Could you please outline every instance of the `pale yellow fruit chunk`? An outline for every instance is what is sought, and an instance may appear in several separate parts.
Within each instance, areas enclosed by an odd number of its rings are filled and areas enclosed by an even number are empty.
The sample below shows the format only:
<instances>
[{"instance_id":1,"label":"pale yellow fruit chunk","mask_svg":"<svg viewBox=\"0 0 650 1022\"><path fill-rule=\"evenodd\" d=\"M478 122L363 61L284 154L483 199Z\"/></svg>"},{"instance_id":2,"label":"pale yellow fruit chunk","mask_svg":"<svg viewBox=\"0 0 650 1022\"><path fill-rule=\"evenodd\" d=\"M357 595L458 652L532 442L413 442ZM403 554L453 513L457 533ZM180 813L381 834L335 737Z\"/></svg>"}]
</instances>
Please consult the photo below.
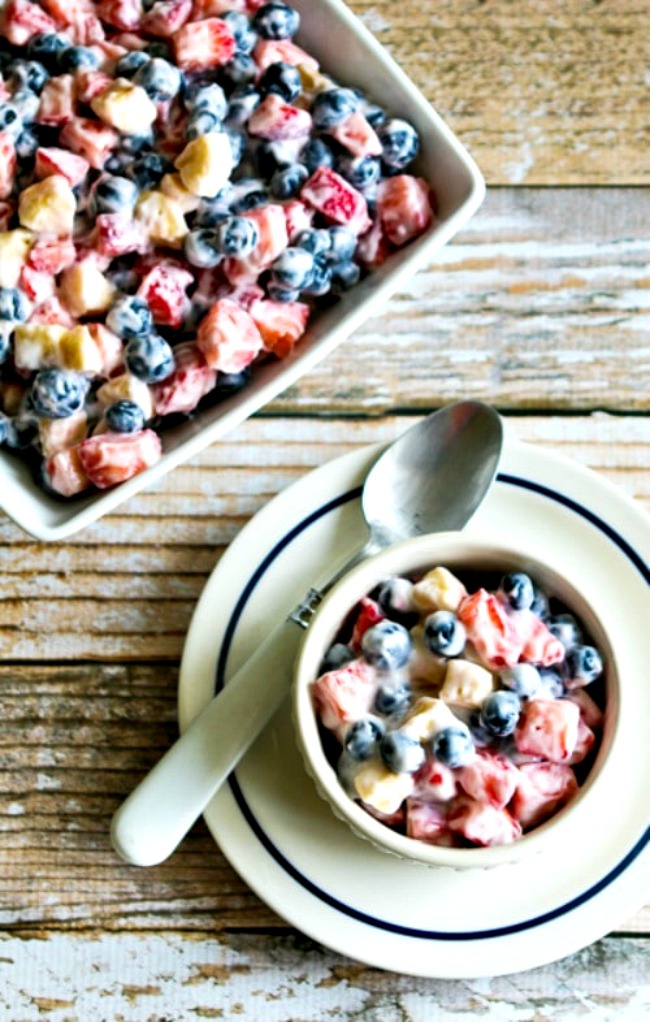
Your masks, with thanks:
<instances>
[{"instance_id":1,"label":"pale yellow fruit chunk","mask_svg":"<svg viewBox=\"0 0 650 1022\"><path fill-rule=\"evenodd\" d=\"M0 287L11 288L15 287L18 283L21 271L27 260L30 249L35 239L29 231L20 229L0 233Z\"/></svg>"},{"instance_id":2,"label":"pale yellow fruit chunk","mask_svg":"<svg viewBox=\"0 0 650 1022\"><path fill-rule=\"evenodd\" d=\"M18 215L21 226L37 232L58 235L67 235L72 233L76 208L76 199L68 181L61 175L51 175L23 190L19 198Z\"/></svg>"},{"instance_id":3,"label":"pale yellow fruit chunk","mask_svg":"<svg viewBox=\"0 0 650 1022\"><path fill-rule=\"evenodd\" d=\"M175 200L182 210L184 214L195 211L200 204L200 198L188 190L183 183L179 173L164 175L160 182L160 191L170 198Z\"/></svg>"},{"instance_id":4,"label":"pale yellow fruit chunk","mask_svg":"<svg viewBox=\"0 0 650 1022\"><path fill-rule=\"evenodd\" d=\"M135 208L135 218L143 227L152 242L172 247L180 247L188 229L181 205L174 199L158 191L142 191Z\"/></svg>"},{"instance_id":5,"label":"pale yellow fruit chunk","mask_svg":"<svg viewBox=\"0 0 650 1022\"><path fill-rule=\"evenodd\" d=\"M221 132L212 132L201 136L189 142L174 163L184 185L193 195L210 198L215 197L228 181L233 169L232 150L228 136Z\"/></svg>"},{"instance_id":6,"label":"pale yellow fruit chunk","mask_svg":"<svg viewBox=\"0 0 650 1022\"><path fill-rule=\"evenodd\" d=\"M442 567L436 567L430 571L413 587L412 600L416 608L423 613L440 609L455 612L464 596L467 595L465 587L461 581L446 568Z\"/></svg>"},{"instance_id":7,"label":"pale yellow fruit chunk","mask_svg":"<svg viewBox=\"0 0 650 1022\"><path fill-rule=\"evenodd\" d=\"M61 450L71 447L86 438L88 430L88 422L86 413L82 410L68 417L57 419L40 418L38 421L39 437L42 452L44 457L49 457Z\"/></svg>"},{"instance_id":8,"label":"pale yellow fruit chunk","mask_svg":"<svg viewBox=\"0 0 650 1022\"><path fill-rule=\"evenodd\" d=\"M380 813L391 814L397 811L404 800L412 793L415 783L412 775L405 773L395 773L391 771L381 763L372 762L360 768L354 779L354 786L357 793L363 802L372 807Z\"/></svg>"},{"instance_id":9,"label":"pale yellow fruit chunk","mask_svg":"<svg viewBox=\"0 0 650 1022\"><path fill-rule=\"evenodd\" d=\"M417 700L399 727L399 731L411 738L423 742L428 740L445 728L460 723L443 699L424 696Z\"/></svg>"},{"instance_id":10,"label":"pale yellow fruit chunk","mask_svg":"<svg viewBox=\"0 0 650 1022\"><path fill-rule=\"evenodd\" d=\"M90 106L97 116L105 123L128 135L141 135L155 120L157 116L156 106L143 88L124 78L117 78L111 85L92 99Z\"/></svg>"},{"instance_id":11,"label":"pale yellow fruit chunk","mask_svg":"<svg viewBox=\"0 0 650 1022\"><path fill-rule=\"evenodd\" d=\"M93 262L85 260L71 266L63 272L60 287L60 298L74 317L78 317L106 311L112 303L115 293L115 288Z\"/></svg>"},{"instance_id":12,"label":"pale yellow fruit chunk","mask_svg":"<svg viewBox=\"0 0 650 1022\"><path fill-rule=\"evenodd\" d=\"M103 364L101 353L87 326L83 325L79 325L65 332L59 343L58 365L63 368L74 370L81 373L89 373L95 375L101 371Z\"/></svg>"},{"instance_id":13,"label":"pale yellow fruit chunk","mask_svg":"<svg viewBox=\"0 0 650 1022\"><path fill-rule=\"evenodd\" d=\"M494 690L494 679L492 673L478 664L462 659L453 659L449 661L444 683L439 694L445 702L457 705L475 708L479 707L487 696Z\"/></svg>"},{"instance_id":14,"label":"pale yellow fruit chunk","mask_svg":"<svg viewBox=\"0 0 650 1022\"><path fill-rule=\"evenodd\" d=\"M119 400L129 400L139 405L148 420L153 414L153 401L150 389L145 383L129 373L124 373L111 379L97 390L97 398L103 409Z\"/></svg>"},{"instance_id":15,"label":"pale yellow fruit chunk","mask_svg":"<svg viewBox=\"0 0 650 1022\"><path fill-rule=\"evenodd\" d=\"M57 366L59 362L60 342L67 332L67 328L63 326L54 324L21 324L17 325L14 334L14 357L17 368L31 371L50 366Z\"/></svg>"}]
</instances>

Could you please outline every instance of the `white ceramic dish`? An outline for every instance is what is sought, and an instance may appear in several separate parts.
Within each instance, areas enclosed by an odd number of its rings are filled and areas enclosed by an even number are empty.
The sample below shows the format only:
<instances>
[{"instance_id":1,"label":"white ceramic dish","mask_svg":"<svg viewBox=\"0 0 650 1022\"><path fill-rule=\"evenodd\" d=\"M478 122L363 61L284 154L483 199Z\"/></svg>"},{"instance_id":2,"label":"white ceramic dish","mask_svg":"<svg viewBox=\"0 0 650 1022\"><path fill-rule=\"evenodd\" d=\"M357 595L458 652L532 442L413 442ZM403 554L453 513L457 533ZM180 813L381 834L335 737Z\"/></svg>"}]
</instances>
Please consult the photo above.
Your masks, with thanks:
<instances>
[{"instance_id":1,"label":"white ceramic dish","mask_svg":"<svg viewBox=\"0 0 650 1022\"><path fill-rule=\"evenodd\" d=\"M650 837L647 779L650 774L650 747L647 741L650 698L646 667L650 571L650 523L644 512L620 491L588 470L537 448L509 442L506 446L497 482L466 530L488 531L497 542L530 544L532 533L539 548L576 567L591 591L601 591L615 603L612 641L625 652L619 666L625 697L615 762L583 829L565 849L491 871L424 867L378 852L332 815L303 768L294 737L289 699L205 812L206 822L223 852L250 887L278 914L321 944L370 965L402 973L443 978L494 976L537 967L575 952L625 922L650 896ZM360 484L377 451L364 449L314 471L275 498L238 536L215 569L197 606L184 650L179 687L179 719L183 731L240 662L270 618L288 613L328 562L344 557L363 542L364 530L359 500Z\"/></svg>"},{"instance_id":2,"label":"white ceramic dish","mask_svg":"<svg viewBox=\"0 0 650 1022\"><path fill-rule=\"evenodd\" d=\"M542 559L535 545L498 541L472 530L420 536L392 546L357 566L326 596L304 636L296 660L293 693L293 714L297 740L308 772L333 811L361 837L370 841L381 850L428 865L462 869L484 869L519 862L531 855L544 855L556 848L570 846L574 836L588 826L601 799L601 786L609 783L601 774L609 769L609 751L617 739L620 694L616 651L611 648L607 625L613 605L602 588L591 594L577 564L559 563L555 550L545 550ZM520 569L530 574L547 596L559 599L575 615L602 654L606 665L604 676L606 693L605 724L597 757L584 784L568 805L543 824L513 843L479 848L452 848L416 840L388 827L365 811L343 788L323 746L313 695L313 686L324 657L346 617L358 602L387 577L417 574L441 564L453 571L465 568L506 572Z\"/></svg>"},{"instance_id":3,"label":"white ceramic dish","mask_svg":"<svg viewBox=\"0 0 650 1022\"><path fill-rule=\"evenodd\" d=\"M49 497L36 486L26 465L0 451L0 507L27 532L43 540L58 540L80 530L219 438L278 395L346 339L444 245L474 213L484 197L484 182L479 170L447 126L363 24L353 16L341 0L291 0L303 19L297 41L319 58L322 68L342 83L358 86L390 111L411 120L420 132L423 147L413 168L432 185L438 201L438 219L424 235L395 255L332 308L314 317L306 336L289 358L259 367L250 385L235 396L163 433L163 457L155 466L114 489L65 503Z\"/></svg>"}]
</instances>

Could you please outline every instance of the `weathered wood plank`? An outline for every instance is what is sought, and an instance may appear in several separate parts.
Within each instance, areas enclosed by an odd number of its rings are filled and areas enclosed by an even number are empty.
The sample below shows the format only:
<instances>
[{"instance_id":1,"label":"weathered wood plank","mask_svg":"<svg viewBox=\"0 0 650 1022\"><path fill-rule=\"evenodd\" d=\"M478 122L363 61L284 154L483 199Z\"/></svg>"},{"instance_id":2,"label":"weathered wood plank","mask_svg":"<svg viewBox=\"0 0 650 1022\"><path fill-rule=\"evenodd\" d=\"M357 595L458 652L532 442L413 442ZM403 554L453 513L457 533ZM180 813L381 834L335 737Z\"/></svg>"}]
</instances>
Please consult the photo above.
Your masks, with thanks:
<instances>
[{"instance_id":1,"label":"weathered wood plank","mask_svg":"<svg viewBox=\"0 0 650 1022\"><path fill-rule=\"evenodd\" d=\"M46 939L7 937L0 939L0 1021L8 1022L85 1022L89 1019L123 1019L127 1022L238 1018L254 1022L374 1022L422 1022L426 1019L452 1019L468 1022L478 1017L493 1022L517 1019L598 1022L640 1022L650 1011L650 987L647 981L649 945L634 940L608 938L553 965L501 978L455 981L413 978L373 969L324 950L298 934L260 937L234 933L216 940L211 931L195 935L52 937Z\"/></svg>"},{"instance_id":2,"label":"weathered wood plank","mask_svg":"<svg viewBox=\"0 0 650 1022\"><path fill-rule=\"evenodd\" d=\"M491 184L645 184L650 180L650 168L646 156L648 150L647 85L645 75L650 55L647 27L648 7L644 0L617 0L609 3L598 0L517 0L516 4L506 0L401 0L350 0L349 4L393 56L469 148Z\"/></svg>"}]
</instances>

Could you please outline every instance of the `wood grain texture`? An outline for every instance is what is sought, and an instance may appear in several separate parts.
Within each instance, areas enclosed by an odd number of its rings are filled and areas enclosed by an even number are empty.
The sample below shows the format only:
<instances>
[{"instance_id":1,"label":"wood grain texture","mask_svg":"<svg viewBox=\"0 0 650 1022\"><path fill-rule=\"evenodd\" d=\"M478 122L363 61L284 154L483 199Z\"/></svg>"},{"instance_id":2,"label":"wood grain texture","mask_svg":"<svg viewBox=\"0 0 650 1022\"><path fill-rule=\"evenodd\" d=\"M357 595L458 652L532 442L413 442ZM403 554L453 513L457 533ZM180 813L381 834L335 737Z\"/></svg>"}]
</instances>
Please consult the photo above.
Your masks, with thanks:
<instances>
[{"instance_id":1,"label":"wood grain texture","mask_svg":"<svg viewBox=\"0 0 650 1022\"><path fill-rule=\"evenodd\" d=\"M454 0L349 0L349 4L408 74L472 153L490 184L647 184L650 180L650 166L647 159L650 127L647 116L647 68L650 57L650 42L647 31L648 6L644 0Z\"/></svg>"},{"instance_id":2,"label":"wood grain texture","mask_svg":"<svg viewBox=\"0 0 650 1022\"><path fill-rule=\"evenodd\" d=\"M632 940L609 938L554 965L502 978L454 981L413 978L373 969L326 951L299 935L259 936L233 933L218 939L209 932L193 935L57 937L0 939L0 1022L182 1022L198 1019L240 1019L244 1022L405 1022L521 1022L640 1022L650 1012L647 945Z\"/></svg>"},{"instance_id":3,"label":"wood grain texture","mask_svg":"<svg viewBox=\"0 0 650 1022\"><path fill-rule=\"evenodd\" d=\"M524 189L489 190L485 203L466 228L436 256L431 266L415 276L406 288L327 359L276 400L272 407L290 415L299 412L358 414L422 408L460 398L477 397L504 409L587 410L650 410L650 289L648 224L650 220L650 191L641 189Z\"/></svg>"}]
</instances>

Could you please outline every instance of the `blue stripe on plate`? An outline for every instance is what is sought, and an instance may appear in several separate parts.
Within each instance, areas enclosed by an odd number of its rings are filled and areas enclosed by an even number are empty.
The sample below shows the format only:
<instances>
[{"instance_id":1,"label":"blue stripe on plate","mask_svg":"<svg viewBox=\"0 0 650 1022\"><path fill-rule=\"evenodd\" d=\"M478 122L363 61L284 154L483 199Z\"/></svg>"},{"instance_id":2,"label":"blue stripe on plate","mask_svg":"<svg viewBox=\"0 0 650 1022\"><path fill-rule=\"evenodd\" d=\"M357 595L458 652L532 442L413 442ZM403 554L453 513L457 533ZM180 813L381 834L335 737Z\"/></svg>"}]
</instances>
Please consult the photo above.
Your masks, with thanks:
<instances>
[{"instance_id":1,"label":"blue stripe on plate","mask_svg":"<svg viewBox=\"0 0 650 1022\"><path fill-rule=\"evenodd\" d=\"M341 901L314 883L293 865L280 851L256 819L233 773L229 779L231 790L242 814L261 843L282 869L306 890L324 903L350 917L381 930L419 939L455 942L490 939L510 935L540 926L569 913L589 901L613 883L638 857L650 841L650 826L619 863L597 882L574 898L547 912L510 925L473 931L441 931L408 927L367 914ZM294 539L322 517L361 496L362 487L356 487L326 503L301 520L274 545L250 578L234 608L226 629L216 669L215 692L223 687L226 663L238 623L252 593L269 568ZM596 514L578 502L548 487L518 476L500 473L496 481L535 492L564 506L588 521L607 536L627 557L646 581L650 583L650 567L621 534Z\"/></svg>"}]
</instances>

